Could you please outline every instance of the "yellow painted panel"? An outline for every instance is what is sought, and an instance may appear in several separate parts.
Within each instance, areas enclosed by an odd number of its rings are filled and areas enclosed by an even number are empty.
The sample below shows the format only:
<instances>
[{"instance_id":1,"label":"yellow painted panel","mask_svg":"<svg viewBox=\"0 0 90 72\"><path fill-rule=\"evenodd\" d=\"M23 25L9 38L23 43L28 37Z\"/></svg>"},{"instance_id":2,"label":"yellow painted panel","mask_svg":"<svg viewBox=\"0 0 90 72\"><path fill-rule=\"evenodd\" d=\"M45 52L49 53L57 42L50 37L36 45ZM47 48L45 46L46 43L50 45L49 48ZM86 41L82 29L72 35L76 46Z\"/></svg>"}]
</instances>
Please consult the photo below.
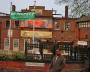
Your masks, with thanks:
<instances>
[{"instance_id":1,"label":"yellow painted panel","mask_svg":"<svg viewBox=\"0 0 90 72\"><path fill-rule=\"evenodd\" d=\"M37 38L52 38L52 32L40 31L33 31L35 32L31 31L21 31L21 37L33 37L33 36Z\"/></svg>"}]
</instances>

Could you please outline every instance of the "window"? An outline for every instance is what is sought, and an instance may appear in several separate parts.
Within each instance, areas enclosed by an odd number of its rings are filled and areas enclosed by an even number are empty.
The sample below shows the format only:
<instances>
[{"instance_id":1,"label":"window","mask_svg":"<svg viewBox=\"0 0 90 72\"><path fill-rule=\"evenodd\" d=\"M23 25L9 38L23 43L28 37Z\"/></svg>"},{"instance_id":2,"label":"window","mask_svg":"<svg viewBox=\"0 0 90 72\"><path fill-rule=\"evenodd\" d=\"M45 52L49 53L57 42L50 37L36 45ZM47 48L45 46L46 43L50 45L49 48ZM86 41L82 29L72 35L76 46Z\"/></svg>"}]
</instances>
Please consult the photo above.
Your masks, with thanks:
<instances>
[{"instance_id":1,"label":"window","mask_svg":"<svg viewBox=\"0 0 90 72\"><path fill-rule=\"evenodd\" d=\"M13 48L19 48L19 39L13 39Z\"/></svg>"},{"instance_id":2,"label":"window","mask_svg":"<svg viewBox=\"0 0 90 72\"><path fill-rule=\"evenodd\" d=\"M9 28L10 26L10 21L7 20L6 23L6 28Z\"/></svg>"},{"instance_id":3,"label":"window","mask_svg":"<svg viewBox=\"0 0 90 72\"><path fill-rule=\"evenodd\" d=\"M90 27L90 22L80 22L79 24L79 28L85 28Z\"/></svg>"},{"instance_id":4,"label":"window","mask_svg":"<svg viewBox=\"0 0 90 72\"><path fill-rule=\"evenodd\" d=\"M78 27L81 28L81 24L79 23L78 22Z\"/></svg>"},{"instance_id":5,"label":"window","mask_svg":"<svg viewBox=\"0 0 90 72\"><path fill-rule=\"evenodd\" d=\"M64 30L68 31L69 29L70 31L70 23L65 23L64 26Z\"/></svg>"},{"instance_id":6,"label":"window","mask_svg":"<svg viewBox=\"0 0 90 72\"><path fill-rule=\"evenodd\" d=\"M60 27L58 22L55 22L54 30L55 29L56 30L60 30Z\"/></svg>"},{"instance_id":7,"label":"window","mask_svg":"<svg viewBox=\"0 0 90 72\"><path fill-rule=\"evenodd\" d=\"M19 21L15 21L15 28L19 28Z\"/></svg>"},{"instance_id":8,"label":"window","mask_svg":"<svg viewBox=\"0 0 90 72\"><path fill-rule=\"evenodd\" d=\"M9 48L10 47L9 38L5 38L4 41L4 48Z\"/></svg>"}]
</instances>

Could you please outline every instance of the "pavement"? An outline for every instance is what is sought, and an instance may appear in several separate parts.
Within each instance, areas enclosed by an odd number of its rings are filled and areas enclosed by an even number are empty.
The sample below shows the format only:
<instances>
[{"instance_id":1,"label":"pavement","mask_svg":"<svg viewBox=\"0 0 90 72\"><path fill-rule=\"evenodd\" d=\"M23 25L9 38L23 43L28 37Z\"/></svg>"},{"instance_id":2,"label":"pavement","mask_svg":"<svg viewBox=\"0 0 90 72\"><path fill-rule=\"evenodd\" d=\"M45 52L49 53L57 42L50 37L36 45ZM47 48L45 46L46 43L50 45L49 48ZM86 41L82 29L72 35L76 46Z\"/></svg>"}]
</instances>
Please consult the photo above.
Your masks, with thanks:
<instances>
[{"instance_id":1,"label":"pavement","mask_svg":"<svg viewBox=\"0 0 90 72\"><path fill-rule=\"evenodd\" d=\"M44 63L40 63L28 62L22 62L8 61L0 61L0 72L49 72L49 68L48 70L49 65ZM83 70L84 69L84 65L82 64L65 64L65 69L64 67L63 72L79 72Z\"/></svg>"}]
</instances>

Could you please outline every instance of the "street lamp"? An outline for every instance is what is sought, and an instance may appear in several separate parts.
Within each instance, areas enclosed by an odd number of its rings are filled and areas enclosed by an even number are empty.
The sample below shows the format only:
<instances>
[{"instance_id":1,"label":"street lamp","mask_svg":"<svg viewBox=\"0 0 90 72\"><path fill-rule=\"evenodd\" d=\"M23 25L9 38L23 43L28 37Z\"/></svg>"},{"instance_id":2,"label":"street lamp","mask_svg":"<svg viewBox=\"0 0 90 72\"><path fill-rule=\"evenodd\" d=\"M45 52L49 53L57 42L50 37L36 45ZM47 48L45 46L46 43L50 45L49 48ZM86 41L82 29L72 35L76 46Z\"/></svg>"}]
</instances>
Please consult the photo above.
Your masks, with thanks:
<instances>
[{"instance_id":1,"label":"street lamp","mask_svg":"<svg viewBox=\"0 0 90 72\"><path fill-rule=\"evenodd\" d=\"M33 38L32 39L34 45L35 43L35 33L34 35L35 27L35 20L33 20ZM36 0L34 2L34 13L35 11Z\"/></svg>"}]
</instances>

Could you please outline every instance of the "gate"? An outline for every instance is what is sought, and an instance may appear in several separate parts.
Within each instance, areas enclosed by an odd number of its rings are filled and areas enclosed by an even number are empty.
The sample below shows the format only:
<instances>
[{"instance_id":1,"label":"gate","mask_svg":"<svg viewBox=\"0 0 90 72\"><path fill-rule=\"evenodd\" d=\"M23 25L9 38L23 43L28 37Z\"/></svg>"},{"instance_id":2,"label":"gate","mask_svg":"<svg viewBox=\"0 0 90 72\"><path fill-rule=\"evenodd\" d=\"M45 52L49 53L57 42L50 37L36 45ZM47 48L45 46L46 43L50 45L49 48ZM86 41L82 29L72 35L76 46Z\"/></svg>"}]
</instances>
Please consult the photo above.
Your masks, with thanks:
<instances>
[{"instance_id":1,"label":"gate","mask_svg":"<svg viewBox=\"0 0 90 72\"><path fill-rule=\"evenodd\" d=\"M39 44L32 44L24 43L26 44L25 47L26 45L25 50L25 56L27 61L31 61L42 62L50 62L52 58L53 57L50 49L52 48L52 43L46 43L44 42L43 44L43 42Z\"/></svg>"}]
</instances>

